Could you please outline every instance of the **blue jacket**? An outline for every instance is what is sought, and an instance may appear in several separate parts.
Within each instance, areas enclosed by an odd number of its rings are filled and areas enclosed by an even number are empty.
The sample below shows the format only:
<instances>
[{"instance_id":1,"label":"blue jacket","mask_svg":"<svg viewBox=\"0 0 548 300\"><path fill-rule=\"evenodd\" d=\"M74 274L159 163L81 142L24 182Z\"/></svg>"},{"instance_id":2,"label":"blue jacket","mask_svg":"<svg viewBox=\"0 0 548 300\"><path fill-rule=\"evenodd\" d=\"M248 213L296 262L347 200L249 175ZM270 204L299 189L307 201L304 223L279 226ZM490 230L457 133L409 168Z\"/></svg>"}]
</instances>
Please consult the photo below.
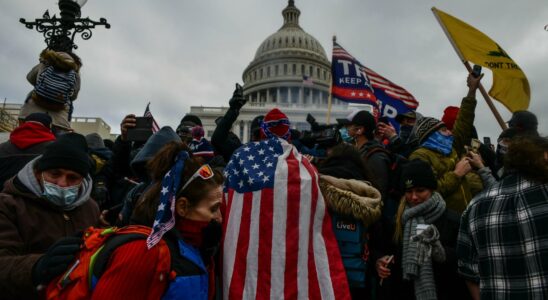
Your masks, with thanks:
<instances>
[{"instance_id":1,"label":"blue jacket","mask_svg":"<svg viewBox=\"0 0 548 300\"><path fill-rule=\"evenodd\" d=\"M178 242L179 253L181 257L176 258L172 256L172 264L177 274L175 280L171 282L167 290L162 299L176 299L180 300L191 299L208 299L208 274L204 263L198 249L179 239Z\"/></svg>"}]
</instances>

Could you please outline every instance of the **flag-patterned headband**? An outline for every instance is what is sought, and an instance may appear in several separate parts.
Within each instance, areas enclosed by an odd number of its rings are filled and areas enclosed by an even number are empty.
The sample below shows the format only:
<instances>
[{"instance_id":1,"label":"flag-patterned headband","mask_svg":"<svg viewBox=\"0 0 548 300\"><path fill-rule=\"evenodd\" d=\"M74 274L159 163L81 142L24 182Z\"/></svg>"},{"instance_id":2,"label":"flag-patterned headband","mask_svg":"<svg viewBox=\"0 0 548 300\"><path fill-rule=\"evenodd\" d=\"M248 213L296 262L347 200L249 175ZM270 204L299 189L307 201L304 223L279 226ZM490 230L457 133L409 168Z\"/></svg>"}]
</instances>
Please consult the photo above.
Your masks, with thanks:
<instances>
[{"instance_id":1,"label":"flag-patterned headband","mask_svg":"<svg viewBox=\"0 0 548 300\"><path fill-rule=\"evenodd\" d=\"M283 119L274 120L261 122L261 128L263 132L267 138L279 137L284 139L287 140L290 138L290 124L288 119L287 118L283 118ZM281 136L276 134L271 131L272 130L270 129L281 125L283 126L287 126L287 131L282 135Z\"/></svg>"},{"instance_id":2,"label":"flag-patterned headband","mask_svg":"<svg viewBox=\"0 0 548 300\"><path fill-rule=\"evenodd\" d=\"M162 180L162 187L160 193L160 202L156 213L156 217L153 225L151 234L147 237L147 247L150 249L159 242L164 234L175 226L175 219L174 214L175 210L176 194L179 188L180 183L183 170L184 170L185 162L189 157L188 151L181 151L177 156L175 163L169 172L165 174L164 178Z\"/></svg>"}]
</instances>

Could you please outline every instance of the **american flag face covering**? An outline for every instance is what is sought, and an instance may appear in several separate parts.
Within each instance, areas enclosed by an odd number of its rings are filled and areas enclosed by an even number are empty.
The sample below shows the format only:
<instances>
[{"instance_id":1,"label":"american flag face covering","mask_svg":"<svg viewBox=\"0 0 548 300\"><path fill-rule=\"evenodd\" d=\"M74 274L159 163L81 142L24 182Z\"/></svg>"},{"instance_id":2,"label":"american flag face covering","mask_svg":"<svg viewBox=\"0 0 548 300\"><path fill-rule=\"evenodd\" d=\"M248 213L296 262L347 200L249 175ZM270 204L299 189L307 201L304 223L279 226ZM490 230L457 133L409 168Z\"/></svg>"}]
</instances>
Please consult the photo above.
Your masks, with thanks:
<instances>
[{"instance_id":1,"label":"american flag face covering","mask_svg":"<svg viewBox=\"0 0 548 300\"><path fill-rule=\"evenodd\" d=\"M175 162L170 171L166 174L162 180L162 186L160 194L160 202L156 213L156 217L152 227L152 231L147 240L147 247L150 249L157 244L165 233L175 226L174 210L175 211L176 194L179 189L179 185L181 180L182 172L184 168L185 162L189 157L188 151L181 151L178 155Z\"/></svg>"}]
</instances>

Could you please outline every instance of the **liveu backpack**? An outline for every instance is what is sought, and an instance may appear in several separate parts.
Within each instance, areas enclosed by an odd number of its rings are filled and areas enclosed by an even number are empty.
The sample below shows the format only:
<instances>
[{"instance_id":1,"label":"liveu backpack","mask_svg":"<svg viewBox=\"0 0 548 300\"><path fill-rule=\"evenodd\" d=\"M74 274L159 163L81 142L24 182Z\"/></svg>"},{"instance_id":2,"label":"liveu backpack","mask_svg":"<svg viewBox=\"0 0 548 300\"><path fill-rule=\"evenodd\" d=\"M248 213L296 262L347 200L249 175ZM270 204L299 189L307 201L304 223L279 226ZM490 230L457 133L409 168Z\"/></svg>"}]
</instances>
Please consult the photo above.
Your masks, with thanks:
<instances>
[{"instance_id":1,"label":"liveu backpack","mask_svg":"<svg viewBox=\"0 0 548 300\"><path fill-rule=\"evenodd\" d=\"M74 262L66 272L49 283L46 289L46 299L64 299L77 300L90 299L94 289L100 278L107 268L110 257L113 251L119 247L129 242L141 239L146 239L152 228L136 225L121 228L113 227L102 229L90 227L84 232L83 239L83 245ZM171 256L169 247L163 239L154 247L160 247L160 258L156 268L157 276L164 276L165 280L168 280L171 269Z\"/></svg>"}]
</instances>

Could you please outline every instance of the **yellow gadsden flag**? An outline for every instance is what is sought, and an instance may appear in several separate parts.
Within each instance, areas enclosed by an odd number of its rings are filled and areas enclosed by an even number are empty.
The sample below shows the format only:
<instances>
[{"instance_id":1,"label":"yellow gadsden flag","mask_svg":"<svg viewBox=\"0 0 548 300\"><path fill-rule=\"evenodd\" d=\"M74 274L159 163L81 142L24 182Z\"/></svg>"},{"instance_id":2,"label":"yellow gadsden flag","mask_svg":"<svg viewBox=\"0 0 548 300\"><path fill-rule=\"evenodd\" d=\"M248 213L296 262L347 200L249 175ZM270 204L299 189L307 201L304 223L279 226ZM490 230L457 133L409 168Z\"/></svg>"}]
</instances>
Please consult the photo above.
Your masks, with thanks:
<instances>
[{"instance_id":1,"label":"yellow gadsden flag","mask_svg":"<svg viewBox=\"0 0 548 300\"><path fill-rule=\"evenodd\" d=\"M492 70L493 74L493 84L489 92L489 94L507 107L510 111L525 110L528 108L530 100L530 89L528 81L524 73L519 67L501 47L493 40L475 28L460 20L446 13L435 8L431 9L440 22L449 38L462 56L461 58Z\"/></svg>"}]
</instances>

